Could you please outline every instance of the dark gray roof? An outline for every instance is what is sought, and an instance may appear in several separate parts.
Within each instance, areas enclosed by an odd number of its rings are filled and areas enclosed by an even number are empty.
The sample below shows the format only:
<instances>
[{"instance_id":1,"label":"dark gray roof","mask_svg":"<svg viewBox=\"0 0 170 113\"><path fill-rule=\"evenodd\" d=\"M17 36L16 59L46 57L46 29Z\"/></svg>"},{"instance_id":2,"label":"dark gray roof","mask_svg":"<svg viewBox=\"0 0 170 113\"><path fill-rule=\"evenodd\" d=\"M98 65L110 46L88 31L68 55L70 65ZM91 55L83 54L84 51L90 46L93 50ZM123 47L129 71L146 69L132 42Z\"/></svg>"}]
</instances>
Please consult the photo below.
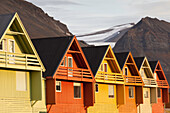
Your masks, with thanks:
<instances>
[{"instance_id":1,"label":"dark gray roof","mask_svg":"<svg viewBox=\"0 0 170 113\"><path fill-rule=\"evenodd\" d=\"M135 62L137 66L137 67L139 71L141 67L145 57L134 57Z\"/></svg>"},{"instance_id":2,"label":"dark gray roof","mask_svg":"<svg viewBox=\"0 0 170 113\"><path fill-rule=\"evenodd\" d=\"M0 15L0 38L1 38L8 26L15 14L15 13L11 14L4 14Z\"/></svg>"},{"instance_id":3,"label":"dark gray roof","mask_svg":"<svg viewBox=\"0 0 170 113\"><path fill-rule=\"evenodd\" d=\"M149 61L149 63L153 73L154 73L156 66L158 62L159 61Z\"/></svg>"},{"instance_id":4,"label":"dark gray roof","mask_svg":"<svg viewBox=\"0 0 170 113\"><path fill-rule=\"evenodd\" d=\"M126 60L128 56L129 52L122 52L120 53L115 53L116 58L118 62L121 69L122 70Z\"/></svg>"},{"instance_id":5,"label":"dark gray roof","mask_svg":"<svg viewBox=\"0 0 170 113\"><path fill-rule=\"evenodd\" d=\"M94 46L90 47L83 47L82 49L84 53L91 68L94 76L95 76L102 61L102 59L103 59L106 52L109 46Z\"/></svg>"},{"instance_id":6,"label":"dark gray roof","mask_svg":"<svg viewBox=\"0 0 170 113\"><path fill-rule=\"evenodd\" d=\"M42 61L46 69L46 70L43 75L44 77L47 76L53 76L60 63L68 48L70 44L73 39L74 36L69 36L67 37L54 37L38 39L32 39L32 41Z\"/></svg>"}]
</instances>

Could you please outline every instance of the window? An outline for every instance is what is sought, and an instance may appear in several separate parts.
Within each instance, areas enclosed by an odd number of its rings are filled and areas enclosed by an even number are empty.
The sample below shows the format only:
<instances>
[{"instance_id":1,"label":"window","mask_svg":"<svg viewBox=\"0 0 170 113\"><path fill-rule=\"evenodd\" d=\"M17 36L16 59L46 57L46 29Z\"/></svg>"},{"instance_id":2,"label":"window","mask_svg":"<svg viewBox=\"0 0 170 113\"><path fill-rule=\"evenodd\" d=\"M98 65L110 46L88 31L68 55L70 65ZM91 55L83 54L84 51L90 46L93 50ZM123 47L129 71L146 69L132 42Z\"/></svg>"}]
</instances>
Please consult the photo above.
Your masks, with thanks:
<instances>
[{"instance_id":1,"label":"window","mask_svg":"<svg viewBox=\"0 0 170 113\"><path fill-rule=\"evenodd\" d=\"M148 91L145 91L144 97L146 98L150 98L149 97Z\"/></svg>"},{"instance_id":2,"label":"window","mask_svg":"<svg viewBox=\"0 0 170 113\"><path fill-rule=\"evenodd\" d=\"M128 75L128 68L126 67L125 66L124 75Z\"/></svg>"},{"instance_id":3,"label":"window","mask_svg":"<svg viewBox=\"0 0 170 113\"><path fill-rule=\"evenodd\" d=\"M72 57L68 57L68 67L72 67L71 68L73 67ZM69 74L68 75L69 77L73 77L72 73L73 74L72 70L73 72L73 69L68 69L69 73L68 71Z\"/></svg>"},{"instance_id":4,"label":"window","mask_svg":"<svg viewBox=\"0 0 170 113\"><path fill-rule=\"evenodd\" d=\"M3 49L3 39L0 43L0 51L4 50Z\"/></svg>"},{"instance_id":5,"label":"window","mask_svg":"<svg viewBox=\"0 0 170 113\"><path fill-rule=\"evenodd\" d=\"M66 68L67 64L67 57L65 57L61 64L61 66L65 66Z\"/></svg>"},{"instance_id":6,"label":"window","mask_svg":"<svg viewBox=\"0 0 170 113\"><path fill-rule=\"evenodd\" d=\"M21 72L17 71L16 74L16 90L19 91L27 91L27 77L26 72Z\"/></svg>"},{"instance_id":7,"label":"window","mask_svg":"<svg viewBox=\"0 0 170 113\"><path fill-rule=\"evenodd\" d=\"M155 72L154 75L155 80L157 80L157 74Z\"/></svg>"},{"instance_id":8,"label":"window","mask_svg":"<svg viewBox=\"0 0 170 113\"><path fill-rule=\"evenodd\" d=\"M9 52L14 53L15 52L14 45L15 47L14 43L14 40L9 40Z\"/></svg>"},{"instance_id":9,"label":"window","mask_svg":"<svg viewBox=\"0 0 170 113\"><path fill-rule=\"evenodd\" d=\"M114 98L114 85L108 85L108 89L109 93L108 91L109 95L109 98Z\"/></svg>"},{"instance_id":10,"label":"window","mask_svg":"<svg viewBox=\"0 0 170 113\"><path fill-rule=\"evenodd\" d=\"M99 92L98 85L96 82L95 87L95 91L98 93Z\"/></svg>"},{"instance_id":11,"label":"window","mask_svg":"<svg viewBox=\"0 0 170 113\"><path fill-rule=\"evenodd\" d=\"M144 69L142 69L141 72L141 77L144 77Z\"/></svg>"},{"instance_id":12,"label":"window","mask_svg":"<svg viewBox=\"0 0 170 113\"><path fill-rule=\"evenodd\" d=\"M74 98L81 98L81 83L74 83Z\"/></svg>"},{"instance_id":13,"label":"window","mask_svg":"<svg viewBox=\"0 0 170 113\"><path fill-rule=\"evenodd\" d=\"M4 39L0 42L0 51L4 51L2 50L7 51L7 41L8 40Z\"/></svg>"},{"instance_id":14,"label":"window","mask_svg":"<svg viewBox=\"0 0 170 113\"><path fill-rule=\"evenodd\" d=\"M61 81L56 81L56 92L61 92Z\"/></svg>"},{"instance_id":15,"label":"window","mask_svg":"<svg viewBox=\"0 0 170 113\"><path fill-rule=\"evenodd\" d=\"M161 98L161 90L162 89L158 88L158 98Z\"/></svg>"},{"instance_id":16,"label":"window","mask_svg":"<svg viewBox=\"0 0 170 113\"><path fill-rule=\"evenodd\" d=\"M104 63L104 72L107 72L107 63Z\"/></svg>"},{"instance_id":17,"label":"window","mask_svg":"<svg viewBox=\"0 0 170 113\"><path fill-rule=\"evenodd\" d=\"M132 86L129 86L129 98L134 98L134 91Z\"/></svg>"},{"instance_id":18,"label":"window","mask_svg":"<svg viewBox=\"0 0 170 113\"><path fill-rule=\"evenodd\" d=\"M103 71L103 64L101 64L100 68L99 66L99 71Z\"/></svg>"}]
</instances>

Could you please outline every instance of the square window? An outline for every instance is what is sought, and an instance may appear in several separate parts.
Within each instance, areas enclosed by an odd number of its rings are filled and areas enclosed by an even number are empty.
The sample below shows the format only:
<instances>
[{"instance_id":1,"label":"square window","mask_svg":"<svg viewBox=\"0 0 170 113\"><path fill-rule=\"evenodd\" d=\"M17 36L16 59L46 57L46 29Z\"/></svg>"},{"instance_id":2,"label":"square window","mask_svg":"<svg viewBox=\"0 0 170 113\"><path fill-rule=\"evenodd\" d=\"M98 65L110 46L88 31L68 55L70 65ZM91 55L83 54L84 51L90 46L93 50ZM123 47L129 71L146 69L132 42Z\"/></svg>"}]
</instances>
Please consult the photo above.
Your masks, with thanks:
<instances>
[{"instance_id":1,"label":"square window","mask_svg":"<svg viewBox=\"0 0 170 113\"><path fill-rule=\"evenodd\" d=\"M61 81L56 81L56 92L61 92Z\"/></svg>"},{"instance_id":2,"label":"square window","mask_svg":"<svg viewBox=\"0 0 170 113\"><path fill-rule=\"evenodd\" d=\"M108 89L109 93L108 91L109 95L109 98L114 98L114 85L108 85Z\"/></svg>"},{"instance_id":3,"label":"square window","mask_svg":"<svg viewBox=\"0 0 170 113\"><path fill-rule=\"evenodd\" d=\"M81 83L74 83L74 98L81 98Z\"/></svg>"},{"instance_id":4,"label":"square window","mask_svg":"<svg viewBox=\"0 0 170 113\"><path fill-rule=\"evenodd\" d=\"M129 98L134 98L134 93L133 86L129 86Z\"/></svg>"}]
</instances>

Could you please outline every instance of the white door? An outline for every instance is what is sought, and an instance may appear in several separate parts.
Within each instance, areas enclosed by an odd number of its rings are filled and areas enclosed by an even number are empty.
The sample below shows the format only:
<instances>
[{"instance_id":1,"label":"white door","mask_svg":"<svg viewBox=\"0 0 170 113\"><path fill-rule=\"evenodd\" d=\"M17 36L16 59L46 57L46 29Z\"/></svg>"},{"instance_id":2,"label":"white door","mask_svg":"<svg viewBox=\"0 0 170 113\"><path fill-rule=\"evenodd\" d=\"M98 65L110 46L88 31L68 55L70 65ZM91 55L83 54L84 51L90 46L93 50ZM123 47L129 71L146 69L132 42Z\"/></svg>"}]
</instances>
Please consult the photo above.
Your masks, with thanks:
<instances>
[{"instance_id":1,"label":"white door","mask_svg":"<svg viewBox=\"0 0 170 113\"><path fill-rule=\"evenodd\" d=\"M14 48L15 44L14 46L14 40L9 40L9 51L10 53L14 53L15 51L15 46ZM9 63L12 63L13 65L14 61L14 55L9 55Z\"/></svg>"}]
</instances>

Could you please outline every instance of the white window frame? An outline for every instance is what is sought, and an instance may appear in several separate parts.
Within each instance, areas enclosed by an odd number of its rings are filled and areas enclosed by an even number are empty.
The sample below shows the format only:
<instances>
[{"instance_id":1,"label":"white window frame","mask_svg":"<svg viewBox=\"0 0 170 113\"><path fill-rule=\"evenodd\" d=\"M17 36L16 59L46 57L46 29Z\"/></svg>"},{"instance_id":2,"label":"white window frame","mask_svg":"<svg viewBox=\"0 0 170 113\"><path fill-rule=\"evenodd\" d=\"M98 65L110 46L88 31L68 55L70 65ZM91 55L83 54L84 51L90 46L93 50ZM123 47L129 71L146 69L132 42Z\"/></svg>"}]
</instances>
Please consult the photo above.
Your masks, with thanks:
<instances>
[{"instance_id":1,"label":"white window frame","mask_svg":"<svg viewBox=\"0 0 170 113\"><path fill-rule=\"evenodd\" d=\"M69 70L72 71L74 70L72 69L68 69L68 74L69 77L73 77L73 72L69 72ZM68 57L68 68L69 66L69 58L71 58L71 61L72 67L73 69L73 58L72 57Z\"/></svg>"},{"instance_id":2,"label":"white window frame","mask_svg":"<svg viewBox=\"0 0 170 113\"><path fill-rule=\"evenodd\" d=\"M14 42L14 47L13 47L14 48L14 52L13 53L15 53L15 40L11 39L8 40L9 43L8 43L8 49L10 53L10 48L9 48L10 41L13 41ZM12 52L11 53L12 53Z\"/></svg>"},{"instance_id":3,"label":"white window frame","mask_svg":"<svg viewBox=\"0 0 170 113\"><path fill-rule=\"evenodd\" d=\"M80 88L80 97L75 97L75 93L73 92L74 94L74 99L81 99L81 89L82 91L81 87L81 83L74 82L73 85L73 91L76 90L74 88L75 86L79 86Z\"/></svg>"},{"instance_id":4,"label":"white window frame","mask_svg":"<svg viewBox=\"0 0 170 113\"><path fill-rule=\"evenodd\" d=\"M58 89L56 88L56 92L61 92L62 91L61 86L61 81L58 81L56 79L56 87L57 87L57 82L60 84L60 90L57 90Z\"/></svg>"},{"instance_id":5,"label":"white window frame","mask_svg":"<svg viewBox=\"0 0 170 113\"><path fill-rule=\"evenodd\" d=\"M125 74L127 77L128 73L128 68L126 66L124 70L124 76ZM126 71L125 70L127 70L127 75L126 75Z\"/></svg>"},{"instance_id":6,"label":"white window frame","mask_svg":"<svg viewBox=\"0 0 170 113\"><path fill-rule=\"evenodd\" d=\"M114 85L108 85L108 97L112 99L115 98ZM112 94L113 92L113 97L110 97L110 94L109 94L111 87L113 91Z\"/></svg>"}]
</instances>

